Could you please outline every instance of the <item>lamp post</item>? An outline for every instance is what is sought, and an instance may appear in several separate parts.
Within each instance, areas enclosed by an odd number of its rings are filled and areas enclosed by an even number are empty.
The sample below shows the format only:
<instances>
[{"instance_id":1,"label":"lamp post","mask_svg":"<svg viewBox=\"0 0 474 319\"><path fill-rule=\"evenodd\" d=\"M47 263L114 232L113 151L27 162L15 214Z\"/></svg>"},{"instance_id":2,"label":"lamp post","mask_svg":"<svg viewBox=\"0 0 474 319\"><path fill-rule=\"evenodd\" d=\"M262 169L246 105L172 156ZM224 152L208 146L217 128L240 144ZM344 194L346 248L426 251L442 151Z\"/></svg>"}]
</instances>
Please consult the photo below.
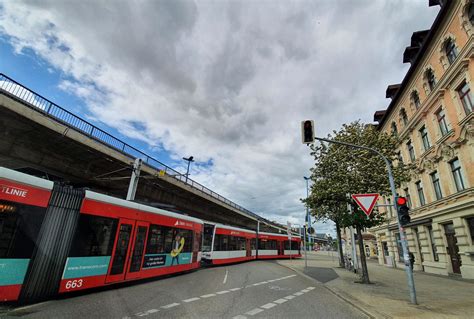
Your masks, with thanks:
<instances>
[{"instance_id":1,"label":"lamp post","mask_svg":"<svg viewBox=\"0 0 474 319\"><path fill-rule=\"evenodd\" d=\"M188 162L187 166L186 179L185 183L186 182L187 184L189 173L190 163L193 162L194 162L193 157L194 156L191 156L188 158L183 157L183 161L184 160Z\"/></svg>"},{"instance_id":2,"label":"lamp post","mask_svg":"<svg viewBox=\"0 0 474 319\"><path fill-rule=\"evenodd\" d=\"M308 249L306 241L308 232L308 227L311 227L309 220L309 211L308 204L306 204L306 213L305 224L304 237L305 255L305 268L307 268L307 251ZM305 176L304 177L305 181L306 179L306 185L307 199L308 201L309 193L309 186L308 182L310 178Z\"/></svg>"}]
</instances>

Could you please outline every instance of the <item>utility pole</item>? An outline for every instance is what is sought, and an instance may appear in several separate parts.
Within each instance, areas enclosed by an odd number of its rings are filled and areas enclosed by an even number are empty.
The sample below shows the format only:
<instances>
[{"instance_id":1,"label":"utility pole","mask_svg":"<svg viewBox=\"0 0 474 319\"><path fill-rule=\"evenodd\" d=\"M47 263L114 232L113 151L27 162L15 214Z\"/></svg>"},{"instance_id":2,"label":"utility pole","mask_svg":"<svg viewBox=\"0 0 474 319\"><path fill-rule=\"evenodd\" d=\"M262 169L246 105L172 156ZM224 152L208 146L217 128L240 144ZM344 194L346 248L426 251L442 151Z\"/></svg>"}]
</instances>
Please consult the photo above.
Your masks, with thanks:
<instances>
[{"instance_id":1,"label":"utility pole","mask_svg":"<svg viewBox=\"0 0 474 319\"><path fill-rule=\"evenodd\" d=\"M137 188L141 167L142 161L140 158L136 158L134 162L131 177L127 194L126 200L134 200Z\"/></svg>"},{"instance_id":2,"label":"utility pole","mask_svg":"<svg viewBox=\"0 0 474 319\"><path fill-rule=\"evenodd\" d=\"M186 179L185 183L189 182L188 181L189 171L191 161L192 162L194 162L193 158L195 157L191 156L188 158L183 157L183 161L184 160L188 162L187 166Z\"/></svg>"},{"instance_id":3,"label":"utility pole","mask_svg":"<svg viewBox=\"0 0 474 319\"><path fill-rule=\"evenodd\" d=\"M354 148L363 149L373 152L380 156L385 162L388 173L389 183L393 198L393 206L398 215L398 208L396 198L397 197L395 184L390 162L384 155L375 149L369 147L357 145L350 143L338 141L331 140L324 138L313 137L314 139L325 142L330 143L342 145ZM406 237L405 231L400 222L398 217L397 220L400 236L400 240L402 244L403 253L408 284L410 296L410 300L412 304L417 304L416 292L414 283L413 272L410 266L410 262L408 249L408 245Z\"/></svg>"},{"instance_id":4,"label":"utility pole","mask_svg":"<svg viewBox=\"0 0 474 319\"><path fill-rule=\"evenodd\" d=\"M356 247L354 230L352 226L350 226L349 229L350 230L351 242L352 259L354 270L358 271L358 265L357 249ZM347 208L349 212L351 215L353 214L352 205L348 203L347 206ZM347 194L348 198L350 198L350 194Z\"/></svg>"},{"instance_id":5,"label":"utility pole","mask_svg":"<svg viewBox=\"0 0 474 319\"><path fill-rule=\"evenodd\" d=\"M305 268L307 268L307 252L308 248L307 246L306 239L308 232L308 227L312 226L309 223L309 211L308 204L306 204L306 209L305 228L305 235L304 233L305 238L304 242L305 248ZM305 176L304 177L305 181L306 179L306 183L307 201L309 196L309 191L308 182L310 178Z\"/></svg>"}]
</instances>

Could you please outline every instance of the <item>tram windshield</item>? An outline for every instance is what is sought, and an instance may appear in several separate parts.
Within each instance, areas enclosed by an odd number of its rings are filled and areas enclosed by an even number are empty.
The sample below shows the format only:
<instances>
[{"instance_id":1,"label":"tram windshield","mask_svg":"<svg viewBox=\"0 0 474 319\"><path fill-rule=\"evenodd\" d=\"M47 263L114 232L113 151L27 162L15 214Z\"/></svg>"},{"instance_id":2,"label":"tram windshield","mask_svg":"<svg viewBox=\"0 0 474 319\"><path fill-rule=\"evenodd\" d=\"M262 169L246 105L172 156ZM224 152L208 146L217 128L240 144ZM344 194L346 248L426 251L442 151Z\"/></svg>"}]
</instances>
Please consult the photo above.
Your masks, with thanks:
<instances>
[{"instance_id":1,"label":"tram windshield","mask_svg":"<svg viewBox=\"0 0 474 319\"><path fill-rule=\"evenodd\" d=\"M204 224L203 240L202 249L203 252L210 252L212 247L212 240L215 226L210 224Z\"/></svg>"}]
</instances>

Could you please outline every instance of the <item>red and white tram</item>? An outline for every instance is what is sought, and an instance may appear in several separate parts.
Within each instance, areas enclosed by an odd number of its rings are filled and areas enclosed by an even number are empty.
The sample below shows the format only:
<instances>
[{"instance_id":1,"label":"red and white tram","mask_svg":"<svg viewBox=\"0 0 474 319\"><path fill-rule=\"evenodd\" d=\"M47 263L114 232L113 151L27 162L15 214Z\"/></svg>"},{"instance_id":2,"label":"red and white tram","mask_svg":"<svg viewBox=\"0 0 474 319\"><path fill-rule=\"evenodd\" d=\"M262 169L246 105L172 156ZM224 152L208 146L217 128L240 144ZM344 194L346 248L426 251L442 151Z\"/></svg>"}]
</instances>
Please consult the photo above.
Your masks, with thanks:
<instances>
[{"instance_id":1,"label":"red and white tram","mask_svg":"<svg viewBox=\"0 0 474 319\"><path fill-rule=\"evenodd\" d=\"M290 243L286 235L263 233L258 234L258 250L256 232L224 225L204 222L199 219L151 207L86 190L65 186L0 167L0 301L20 301L25 303L48 299L60 293L65 293L124 282L181 272L199 268L201 263L201 242L204 246L202 256L204 261L214 264L221 264L267 258L279 258L300 257L299 246L301 240L295 236Z\"/></svg>"},{"instance_id":2,"label":"red and white tram","mask_svg":"<svg viewBox=\"0 0 474 319\"><path fill-rule=\"evenodd\" d=\"M286 234L280 234L260 232L258 234L258 255L257 259L262 259L291 258L297 258L301 257L300 247L301 245L301 238L296 236L291 238L291 243Z\"/></svg>"},{"instance_id":3,"label":"red and white tram","mask_svg":"<svg viewBox=\"0 0 474 319\"><path fill-rule=\"evenodd\" d=\"M219 224L210 223L206 222L204 225L204 233L202 251L202 257L204 262L217 265L220 264L232 263L252 260L256 259L256 232L250 230Z\"/></svg>"}]
</instances>

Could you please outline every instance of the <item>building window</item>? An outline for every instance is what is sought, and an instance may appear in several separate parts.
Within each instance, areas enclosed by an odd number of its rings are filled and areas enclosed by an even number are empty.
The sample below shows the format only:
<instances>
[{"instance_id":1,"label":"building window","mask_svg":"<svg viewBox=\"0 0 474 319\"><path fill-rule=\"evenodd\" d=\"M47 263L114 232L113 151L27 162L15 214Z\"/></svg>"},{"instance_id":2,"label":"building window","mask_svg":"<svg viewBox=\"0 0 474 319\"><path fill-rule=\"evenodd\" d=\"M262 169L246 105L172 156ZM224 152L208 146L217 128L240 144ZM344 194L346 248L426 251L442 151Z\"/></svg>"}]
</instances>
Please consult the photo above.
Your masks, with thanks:
<instances>
[{"instance_id":1,"label":"building window","mask_svg":"<svg viewBox=\"0 0 474 319\"><path fill-rule=\"evenodd\" d=\"M433 256L433 260L435 261L439 261L439 257L437 251L436 244L435 246L433 231L432 226L428 226L427 228L431 246Z\"/></svg>"},{"instance_id":2,"label":"building window","mask_svg":"<svg viewBox=\"0 0 474 319\"><path fill-rule=\"evenodd\" d=\"M403 158L400 150L397 154L397 158L398 158L399 165L402 164L403 164Z\"/></svg>"},{"instance_id":3,"label":"building window","mask_svg":"<svg viewBox=\"0 0 474 319\"><path fill-rule=\"evenodd\" d=\"M418 92L417 91L413 91L411 94L411 99L417 110L419 108L421 104Z\"/></svg>"},{"instance_id":4,"label":"building window","mask_svg":"<svg viewBox=\"0 0 474 319\"><path fill-rule=\"evenodd\" d=\"M403 249L399 233L396 233L397 248L398 256L398 260L401 262L403 262Z\"/></svg>"},{"instance_id":5,"label":"building window","mask_svg":"<svg viewBox=\"0 0 474 319\"><path fill-rule=\"evenodd\" d=\"M423 185L422 187L421 181L419 181L415 183L417 190L418 195L420 203L420 206L422 206L426 204L425 198L423 190Z\"/></svg>"},{"instance_id":6,"label":"building window","mask_svg":"<svg viewBox=\"0 0 474 319\"><path fill-rule=\"evenodd\" d=\"M439 175L437 171L434 172L430 174L434 190L437 201L438 200L442 198L442 193L440 185Z\"/></svg>"},{"instance_id":7,"label":"building window","mask_svg":"<svg viewBox=\"0 0 474 319\"><path fill-rule=\"evenodd\" d=\"M463 84L459 87L457 91L460 99L462 103L464 109L467 115L473 111L473 104L470 91L470 88L467 82L463 82Z\"/></svg>"},{"instance_id":8,"label":"building window","mask_svg":"<svg viewBox=\"0 0 474 319\"><path fill-rule=\"evenodd\" d=\"M392 122L391 125L391 134L396 137L397 135L398 137L398 132L397 127L395 122Z\"/></svg>"},{"instance_id":9,"label":"building window","mask_svg":"<svg viewBox=\"0 0 474 319\"><path fill-rule=\"evenodd\" d=\"M427 70L426 70L425 74L425 78L427 83L430 90L430 91L434 91L433 90L436 84L436 81L433 70L431 68Z\"/></svg>"},{"instance_id":10,"label":"building window","mask_svg":"<svg viewBox=\"0 0 474 319\"><path fill-rule=\"evenodd\" d=\"M448 60L450 64L453 64L455 60L457 57L457 50L454 42L451 38L447 40L445 44L445 52Z\"/></svg>"},{"instance_id":11,"label":"building window","mask_svg":"<svg viewBox=\"0 0 474 319\"><path fill-rule=\"evenodd\" d=\"M440 109L436 114L437 120L442 137L448 133L448 129L447 124L446 117L445 113L443 109Z\"/></svg>"},{"instance_id":12,"label":"building window","mask_svg":"<svg viewBox=\"0 0 474 319\"><path fill-rule=\"evenodd\" d=\"M468 8L468 17L471 24L474 25L474 4L470 4Z\"/></svg>"},{"instance_id":13,"label":"building window","mask_svg":"<svg viewBox=\"0 0 474 319\"><path fill-rule=\"evenodd\" d=\"M474 243L474 217L469 217L471 218L467 218L467 221L466 219L468 226L470 232L471 242L473 245Z\"/></svg>"},{"instance_id":14,"label":"building window","mask_svg":"<svg viewBox=\"0 0 474 319\"><path fill-rule=\"evenodd\" d=\"M458 192L464 190L465 188L464 182L462 176L461 168L459 159L457 158L450 162L451 169L455 183L456 187L456 189Z\"/></svg>"},{"instance_id":15,"label":"building window","mask_svg":"<svg viewBox=\"0 0 474 319\"><path fill-rule=\"evenodd\" d=\"M402 108L400 112L400 116L401 122L405 127L408 123L408 119L407 114L404 108Z\"/></svg>"},{"instance_id":16,"label":"building window","mask_svg":"<svg viewBox=\"0 0 474 319\"><path fill-rule=\"evenodd\" d=\"M407 199L407 203L408 207L410 207L411 209L412 205L411 198L409 191L408 187L407 189L406 187L404 190L406 201Z\"/></svg>"},{"instance_id":17,"label":"building window","mask_svg":"<svg viewBox=\"0 0 474 319\"><path fill-rule=\"evenodd\" d=\"M406 143L410 158L411 161L414 162L416 158L415 157L415 153L414 148L411 142L412 141L409 141Z\"/></svg>"},{"instance_id":18,"label":"building window","mask_svg":"<svg viewBox=\"0 0 474 319\"><path fill-rule=\"evenodd\" d=\"M422 141L424 148L425 152L426 151L430 148L430 144L428 136L428 132L425 126L423 125L419 130Z\"/></svg>"}]
</instances>

